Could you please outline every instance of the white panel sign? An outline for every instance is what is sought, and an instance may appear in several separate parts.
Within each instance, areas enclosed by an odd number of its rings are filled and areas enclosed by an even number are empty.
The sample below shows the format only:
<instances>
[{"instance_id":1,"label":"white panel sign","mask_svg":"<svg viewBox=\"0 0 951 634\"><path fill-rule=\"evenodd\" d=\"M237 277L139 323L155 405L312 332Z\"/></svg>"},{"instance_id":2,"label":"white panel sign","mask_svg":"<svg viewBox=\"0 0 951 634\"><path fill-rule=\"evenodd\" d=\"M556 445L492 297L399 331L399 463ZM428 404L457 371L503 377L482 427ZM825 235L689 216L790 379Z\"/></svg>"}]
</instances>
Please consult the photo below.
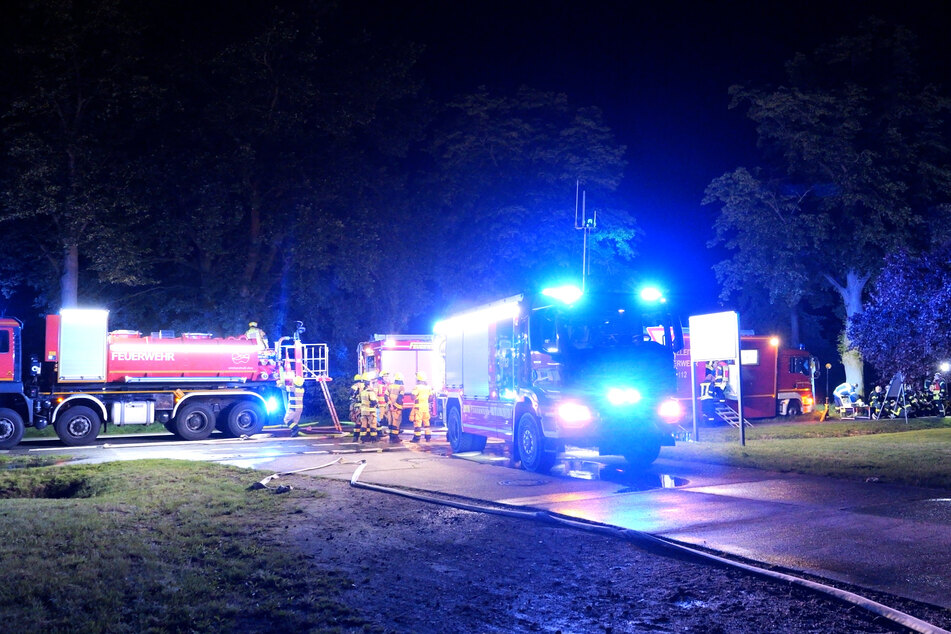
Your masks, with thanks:
<instances>
[{"instance_id":1,"label":"white panel sign","mask_svg":"<svg viewBox=\"0 0 951 634\"><path fill-rule=\"evenodd\" d=\"M692 362L738 359L739 353L739 329L738 314L733 311L693 316L689 316L690 340L690 354Z\"/></svg>"}]
</instances>

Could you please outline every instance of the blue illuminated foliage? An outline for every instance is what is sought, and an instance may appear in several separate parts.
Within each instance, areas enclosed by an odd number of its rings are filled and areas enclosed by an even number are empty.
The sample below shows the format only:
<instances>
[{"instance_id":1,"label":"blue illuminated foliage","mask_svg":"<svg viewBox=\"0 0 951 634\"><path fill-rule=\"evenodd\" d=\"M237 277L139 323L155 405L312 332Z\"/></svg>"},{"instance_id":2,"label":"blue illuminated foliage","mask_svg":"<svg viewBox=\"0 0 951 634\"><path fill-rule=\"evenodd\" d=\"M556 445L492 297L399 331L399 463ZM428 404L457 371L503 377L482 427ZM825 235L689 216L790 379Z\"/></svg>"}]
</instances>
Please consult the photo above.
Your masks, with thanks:
<instances>
[{"instance_id":1,"label":"blue illuminated foliage","mask_svg":"<svg viewBox=\"0 0 951 634\"><path fill-rule=\"evenodd\" d=\"M915 258L903 250L887 258L885 267L876 282L863 312L855 317L848 333L853 344L862 353L863 357L886 377L901 371L911 378L923 378L933 373L939 364L951 357L951 332L948 327L951 320L951 253L946 246Z\"/></svg>"}]
</instances>

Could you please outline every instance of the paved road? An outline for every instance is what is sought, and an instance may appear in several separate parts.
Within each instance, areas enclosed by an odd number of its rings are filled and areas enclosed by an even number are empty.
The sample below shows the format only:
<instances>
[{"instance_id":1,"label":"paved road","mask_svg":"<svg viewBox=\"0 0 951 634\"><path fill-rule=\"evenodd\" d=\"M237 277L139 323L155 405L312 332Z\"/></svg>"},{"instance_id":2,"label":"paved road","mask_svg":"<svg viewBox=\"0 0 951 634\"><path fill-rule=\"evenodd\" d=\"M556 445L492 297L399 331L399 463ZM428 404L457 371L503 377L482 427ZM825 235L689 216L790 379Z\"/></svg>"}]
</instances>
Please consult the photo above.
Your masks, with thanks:
<instances>
[{"instance_id":1,"label":"paved road","mask_svg":"<svg viewBox=\"0 0 951 634\"><path fill-rule=\"evenodd\" d=\"M67 453L84 462L162 457L212 461L270 471L284 472L323 465L342 455L344 461L311 473L349 480L359 459L368 461L361 481L417 489L511 505L538 507L567 515L656 534L680 541L925 602L951 609L951 492L708 465L660 460L646 473L629 472L621 461L604 460L582 451L575 451L547 477L515 469L500 447L490 445L486 453L452 457L443 438L429 445L357 445L348 440L321 435L295 438L256 437L248 440L215 440L188 442L151 438L111 439L89 448L64 448L55 441L22 444L14 453Z\"/></svg>"}]
</instances>

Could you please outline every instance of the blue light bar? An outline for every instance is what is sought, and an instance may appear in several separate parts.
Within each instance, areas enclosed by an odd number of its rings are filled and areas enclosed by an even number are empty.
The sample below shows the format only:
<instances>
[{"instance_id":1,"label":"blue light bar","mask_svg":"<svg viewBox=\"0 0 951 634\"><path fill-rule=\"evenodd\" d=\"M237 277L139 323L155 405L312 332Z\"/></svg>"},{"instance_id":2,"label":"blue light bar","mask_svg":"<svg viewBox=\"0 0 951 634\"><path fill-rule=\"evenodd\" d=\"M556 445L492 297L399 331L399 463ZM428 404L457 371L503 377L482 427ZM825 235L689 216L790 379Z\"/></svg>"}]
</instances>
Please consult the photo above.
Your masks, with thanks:
<instances>
[{"instance_id":1,"label":"blue light bar","mask_svg":"<svg viewBox=\"0 0 951 634\"><path fill-rule=\"evenodd\" d=\"M562 285L564 286L553 287L542 290L542 295L553 298L566 304L573 304L579 300L583 294L582 290L576 286L572 285Z\"/></svg>"}]
</instances>

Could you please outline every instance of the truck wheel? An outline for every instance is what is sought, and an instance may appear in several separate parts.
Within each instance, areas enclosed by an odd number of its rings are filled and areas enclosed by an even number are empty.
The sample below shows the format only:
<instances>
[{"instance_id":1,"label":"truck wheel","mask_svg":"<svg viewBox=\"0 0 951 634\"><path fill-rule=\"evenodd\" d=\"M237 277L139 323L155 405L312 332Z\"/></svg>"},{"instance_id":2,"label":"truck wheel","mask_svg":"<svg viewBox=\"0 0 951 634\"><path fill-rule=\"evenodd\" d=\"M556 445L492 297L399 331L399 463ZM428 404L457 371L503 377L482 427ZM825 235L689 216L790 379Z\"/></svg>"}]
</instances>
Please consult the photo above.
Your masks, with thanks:
<instances>
[{"instance_id":1,"label":"truck wheel","mask_svg":"<svg viewBox=\"0 0 951 634\"><path fill-rule=\"evenodd\" d=\"M265 414L263 408L257 403L250 401L240 401L230 408L227 415L227 425L223 431L228 435L234 437L239 437L243 435L251 436L262 431L265 421Z\"/></svg>"},{"instance_id":2,"label":"truck wheel","mask_svg":"<svg viewBox=\"0 0 951 634\"><path fill-rule=\"evenodd\" d=\"M70 446L77 446L87 444L95 440L100 430L101 420L98 414L89 407L81 406L73 406L60 415L54 425L55 431L63 443Z\"/></svg>"},{"instance_id":3,"label":"truck wheel","mask_svg":"<svg viewBox=\"0 0 951 634\"><path fill-rule=\"evenodd\" d=\"M461 426L461 415L458 407L453 406L448 409L447 418L447 438L454 453L459 453L473 451L482 451L486 443L486 437L467 433L462 431Z\"/></svg>"},{"instance_id":4,"label":"truck wheel","mask_svg":"<svg viewBox=\"0 0 951 634\"><path fill-rule=\"evenodd\" d=\"M786 415L791 417L800 415L802 413L801 408L799 401L792 400L788 403L786 411Z\"/></svg>"},{"instance_id":5,"label":"truck wheel","mask_svg":"<svg viewBox=\"0 0 951 634\"><path fill-rule=\"evenodd\" d=\"M175 418L175 433L180 437L186 440L202 440L208 438L215 429L215 417L210 408L202 403L193 403L182 406Z\"/></svg>"},{"instance_id":6,"label":"truck wheel","mask_svg":"<svg viewBox=\"0 0 951 634\"><path fill-rule=\"evenodd\" d=\"M10 449L16 446L22 438L24 433L24 423L22 418L16 411L6 408L0 408L0 449Z\"/></svg>"},{"instance_id":7,"label":"truck wheel","mask_svg":"<svg viewBox=\"0 0 951 634\"><path fill-rule=\"evenodd\" d=\"M541 473L547 473L555 463L557 453L545 450L545 440L539 423L533 414L526 411L518 420L516 427L515 448L523 468L529 471Z\"/></svg>"},{"instance_id":8,"label":"truck wheel","mask_svg":"<svg viewBox=\"0 0 951 634\"><path fill-rule=\"evenodd\" d=\"M645 439L634 446L628 447L624 452L625 458L631 468L636 469L646 469L656 460L659 455L661 447L660 441L656 439Z\"/></svg>"}]
</instances>

